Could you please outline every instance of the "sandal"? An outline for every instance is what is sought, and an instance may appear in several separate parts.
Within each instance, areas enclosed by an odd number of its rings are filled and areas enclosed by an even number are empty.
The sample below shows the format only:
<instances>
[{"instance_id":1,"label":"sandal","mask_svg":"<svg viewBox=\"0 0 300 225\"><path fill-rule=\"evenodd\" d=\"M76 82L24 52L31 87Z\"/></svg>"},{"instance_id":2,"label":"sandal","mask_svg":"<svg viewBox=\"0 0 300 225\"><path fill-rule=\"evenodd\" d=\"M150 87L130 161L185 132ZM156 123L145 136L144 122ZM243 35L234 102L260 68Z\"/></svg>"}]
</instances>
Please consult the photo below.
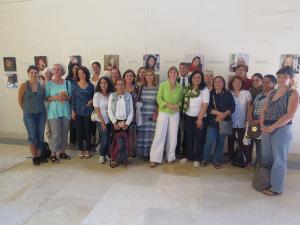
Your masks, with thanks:
<instances>
[{"instance_id":1,"label":"sandal","mask_svg":"<svg viewBox=\"0 0 300 225\"><path fill-rule=\"evenodd\" d=\"M87 159L91 157L92 156L88 153L90 152L86 152L85 157L84 155L85 159Z\"/></svg>"},{"instance_id":2,"label":"sandal","mask_svg":"<svg viewBox=\"0 0 300 225\"><path fill-rule=\"evenodd\" d=\"M157 164L154 162L150 162L150 167L152 168L156 167Z\"/></svg>"},{"instance_id":3,"label":"sandal","mask_svg":"<svg viewBox=\"0 0 300 225\"><path fill-rule=\"evenodd\" d=\"M60 158L64 159L69 160L72 158L64 152L62 153L60 153Z\"/></svg>"},{"instance_id":4,"label":"sandal","mask_svg":"<svg viewBox=\"0 0 300 225\"><path fill-rule=\"evenodd\" d=\"M78 156L80 159L83 159L84 157L83 153L79 153Z\"/></svg>"},{"instance_id":5,"label":"sandal","mask_svg":"<svg viewBox=\"0 0 300 225\"><path fill-rule=\"evenodd\" d=\"M56 164L60 162L59 161L56 156L51 156L50 158L51 162Z\"/></svg>"},{"instance_id":6,"label":"sandal","mask_svg":"<svg viewBox=\"0 0 300 225\"><path fill-rule=\"evenodd\" d=\"M214 166L216 169L221 169L221 164L219 163L215 163Z\"/></svg>"},{"instance_id":7,"label":"sandal","mask_svg":"<svg viewBox=\"0 0 300 225\"><path fill-rule=\"evenodd\" d=\"M281 195L281 192L276 192L272 191L269 187L269 189L266 189L261 192L264 194L270 196L276 196Z\"/></svg>"},{"instance_id":8,"label":"sandal","mask_svg":"<svg viewBox=\"0 0 300 225\"><path fill-rule=\"evenodd\" d=\"M201 161L200 166L202 167L206 167L208 164L208 162L206 161Z\"/></svg>"}]
</instances>

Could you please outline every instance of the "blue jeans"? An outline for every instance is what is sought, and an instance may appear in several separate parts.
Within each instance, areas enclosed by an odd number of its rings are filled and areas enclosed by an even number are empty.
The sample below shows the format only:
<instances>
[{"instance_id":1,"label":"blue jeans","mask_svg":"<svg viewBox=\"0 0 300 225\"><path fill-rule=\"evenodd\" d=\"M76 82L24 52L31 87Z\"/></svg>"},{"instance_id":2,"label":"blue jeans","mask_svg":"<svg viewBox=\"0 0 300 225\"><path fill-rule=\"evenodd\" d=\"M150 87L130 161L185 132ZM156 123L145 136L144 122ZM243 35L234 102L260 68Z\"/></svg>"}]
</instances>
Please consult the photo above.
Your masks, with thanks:
<instances>
[{"instance_id":1,"label":"blue jeans","mask_svg":"<svg viewBox=\"0 0 300 225\"><path fill-rule=\"evenodd\" d=\"M44 140L44 134L46 119L46 113L23 113L23 119L28 135L28 144L34 144L39 151L43 150L42 149L43 144Z\"/></svg>"},{"instance_id":2,"label":"blue jeans","mask_svg":"<svg viewBox=\"0 0 300 225\"><path fill-rule=\"evenodd\" d=\"M203 160L205 161L209 161L210 156L214 143L215 145L215 153L213 162L216 163L221 163L222 156L223 150L224 145L225 135L220 135L219 133L219 129L215 127L209 126L207 126L206 134L206 138L203 153Z\"/></svg>"},{"instance_id":3,"label":"blue jeans","mask_svg":"<svg viewBox=\"0 0 300 225\"><path fill-rule=\"evenodd\" d=\"M286 173L287 167L287 160L288 152L290 147L292 136L291 123L277 129L270 134L263 134L261 139L262 149L262 164L266 167L271 168L271 176L270 180L271 186L272 191L277 192L282 192L283 188L284 178Z\"/></svg>"},{"instance_id":4,"label":"blue jeans","mask_svg":"<svg viewBox=\"0 0 300 225\"><path fill-rule=\"evenodd\" d=\"M107 130L103 130L101 126L101 123L97 121L96 124L99 130L99 134L100 146L99 152L100 156L106 156L108 153L111 142L110 137L112 133L112 125L111 123L107 124L106 125Z\"/></svg>"}]
</instances>

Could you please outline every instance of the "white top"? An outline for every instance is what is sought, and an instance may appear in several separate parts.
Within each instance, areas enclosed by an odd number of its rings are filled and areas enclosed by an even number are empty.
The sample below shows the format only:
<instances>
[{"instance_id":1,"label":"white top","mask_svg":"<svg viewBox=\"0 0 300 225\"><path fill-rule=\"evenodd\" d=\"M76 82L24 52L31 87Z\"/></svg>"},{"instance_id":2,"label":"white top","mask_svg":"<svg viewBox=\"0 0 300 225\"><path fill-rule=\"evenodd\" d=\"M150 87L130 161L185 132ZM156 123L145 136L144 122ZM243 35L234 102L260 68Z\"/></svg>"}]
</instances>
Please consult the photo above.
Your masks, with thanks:
<instances>
[{"instance_id":1,"label":"white top","mask_svg":"<svg viewBox=\"0 0 300 225\"><path fill-rule=\"evenodd\" d=\"M184 77L178 77L180 78L180 82L179 82L182 87L184 82L185 83L185 87L188 87L189 85L189 80L188 76Z\"/></svg>"},{"instance_id":2,"label":"white top","mask_svg":"<svg viewBox=\"0 0 300 225\"><path fill-rule=\"evenodd\" d=\"M247 106L248 104L252 99L250 92L246 90L241 90L239 94L239 96L237 96L232 92L235 102L235 110L233 114L232 115L233 128L244 128L245 126L247 111Z\"/></svg>"},{"instance_id":3,"label":"white top","mask_svg":"<svg viewBox=\"0 0 300 225\"><path fill-rule=\"evenodd\" d=\"M105 96L101 93L100 92L96 92L94 95L93 100L93 107L95 107L100 108L101 114L106 124L110 123L110 120L108 114L108 104L109 96ZM101 122L97 115L96 120L96 121Z\"/></svg>"},{"instance_id":4,"label":"white top","mask_svg":"<svg viewBox=\"0 0 300 225\"><path fill-rule=\"evenodd\" d=\"M126 120L125 124L126 123L129 126L131 123L133 119L133 105L131 95L130 97L131 101L130 108L131 106L130 111L128 117L126 117L126 108L125 99L125 95L118 95L117 97L118 99L116 103L116 111L114 116L112 110L108 110L108 115L110 119L113 124L117 122L117 120ZM113 98L109 98L108 104L108 108L111 109L112 99Z\"/></svg>"},{"instance_id":5,"label":"white top","mask_svg":"<svg viewBox=\"0 0 300 225\"><path fill-rule=\"evenodd\" d=\"M198 97L194 98L190 98L190 102L188 111L185 113L189 116L193 117L197 117L199 114L203 103L209 103L210 97L210 93L207 87L204 88L204 89L200 91L200 95ZM203 115L206 116L206 115L207 114Z\"/></svg>"}]
</instances>

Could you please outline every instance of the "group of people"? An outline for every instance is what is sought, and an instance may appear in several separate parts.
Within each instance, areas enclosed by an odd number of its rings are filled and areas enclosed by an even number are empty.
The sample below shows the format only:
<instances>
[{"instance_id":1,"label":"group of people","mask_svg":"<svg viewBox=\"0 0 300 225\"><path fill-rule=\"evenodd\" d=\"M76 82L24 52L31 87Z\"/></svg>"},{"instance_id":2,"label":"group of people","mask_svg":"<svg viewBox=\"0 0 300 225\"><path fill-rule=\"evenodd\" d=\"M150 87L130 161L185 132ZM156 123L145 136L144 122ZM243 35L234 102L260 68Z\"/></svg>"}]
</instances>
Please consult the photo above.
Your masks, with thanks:
<instances>
[{"instance_id":1,"label":"group of people","mask_svg":"<svg viewBox=\"0 0 300 225\"><path fill-rule=\"evenodd\" d=\"M39 79L39 69L33 65L28 67L28 80L19 87L19 104L23 111L23 120L28 133L28 141L34 166L48 161L41 156L44 140L44 132L51 151L50 161L58 164L60 159L71 159L65 152L69 135L71 144L77 143L79 151L78 158L90 158L92 145L98 150L100 163L104 163L109 159L112 139L117 137L120 132L125 133L127 151L130 157L139 157L149 162L150 167L154 168L165 160L169 163L173 163L178 157L181 163L192 162L195 167L206 167L211 161L216 169L221 169L224 145L226 136L228 136L228 148L229 164L234 160L237 148L244 153L246 159L245 166L252 169L254 165L263 165L271 168L271 186L262 192L268 195L279 195L283 190L283 184L287 163L287 155L291 142L291 126L298 104L298 93L293 86L294 73L292 68L285 67L278 70L276 76L269 74L264 76L256 72L251 79L247 78L247 65L240 65L236 68L235 75L231 77L227 88L225 80L222 76L215 76L211 71L204 73L196 68L190 75L188 63L181 62L178 67L170 67L167 73L167 80L159 84L154 70L141 67L136 73L130 69L126 70L123 74L116 68L112 68L111 73L100 77L101 67L100 62L93 62L92 66L93 74L86 68L75 63L68 66L68 76L63 79L65 72L63 66L55 63L52 69L46 68L43 72L43 79ZM250 124L256 127L261 131L260 137L250 139L249 143L245 143L245 135ZM255 144L256 160L253 164L252 153ZM230 133L223 132L227 129Z\"/></svg>"}]
</instances>

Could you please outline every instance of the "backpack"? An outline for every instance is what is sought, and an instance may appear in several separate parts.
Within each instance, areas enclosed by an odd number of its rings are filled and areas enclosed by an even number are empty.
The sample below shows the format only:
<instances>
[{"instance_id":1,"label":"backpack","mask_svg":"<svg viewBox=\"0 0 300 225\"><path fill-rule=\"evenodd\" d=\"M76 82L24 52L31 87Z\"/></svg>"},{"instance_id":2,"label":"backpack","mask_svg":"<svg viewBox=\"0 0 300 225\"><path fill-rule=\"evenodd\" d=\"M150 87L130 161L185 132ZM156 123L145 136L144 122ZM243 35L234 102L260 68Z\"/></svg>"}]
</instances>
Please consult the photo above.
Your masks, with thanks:
<instances>
[{"instance_id":1,"label":"backpack","mask_svg":"<svg viewBox=\"0 0 300 225\"><path fill-rule=\"evenodd\" d=\"M118 165L123 164L125 167L126 168L128 164L129 155L128 148L128 142L127 133L124 131L119 131L114 134L114 135L109 155L110 155L110 166L113 168L117 167ZM111 162L115 162L114 164Z\"/></svg>"},{"instance_id":2,"label":"backpack","mask_svg":"<svg viewBox=\"0 0 300 225\"><path fill-rule=\"evenodd\" d=\"M41 157L47 159L51 156L51 152L49 146L47 142L44 142L42 148Z\"/></svg>"},{"instance_id":3,"label":"backpack","mask_svg":"<svg viewBox=\"0 0 300 225\"><path fill-rule=\"evenodd\" d=\"M235 139L235 146L236 144L234 159L233 157L232 164L232 165L237 167L244 168L246 165L246 157L244 153L239 147L239 145L237 139Z\"/></svg>"}]
</instances>

